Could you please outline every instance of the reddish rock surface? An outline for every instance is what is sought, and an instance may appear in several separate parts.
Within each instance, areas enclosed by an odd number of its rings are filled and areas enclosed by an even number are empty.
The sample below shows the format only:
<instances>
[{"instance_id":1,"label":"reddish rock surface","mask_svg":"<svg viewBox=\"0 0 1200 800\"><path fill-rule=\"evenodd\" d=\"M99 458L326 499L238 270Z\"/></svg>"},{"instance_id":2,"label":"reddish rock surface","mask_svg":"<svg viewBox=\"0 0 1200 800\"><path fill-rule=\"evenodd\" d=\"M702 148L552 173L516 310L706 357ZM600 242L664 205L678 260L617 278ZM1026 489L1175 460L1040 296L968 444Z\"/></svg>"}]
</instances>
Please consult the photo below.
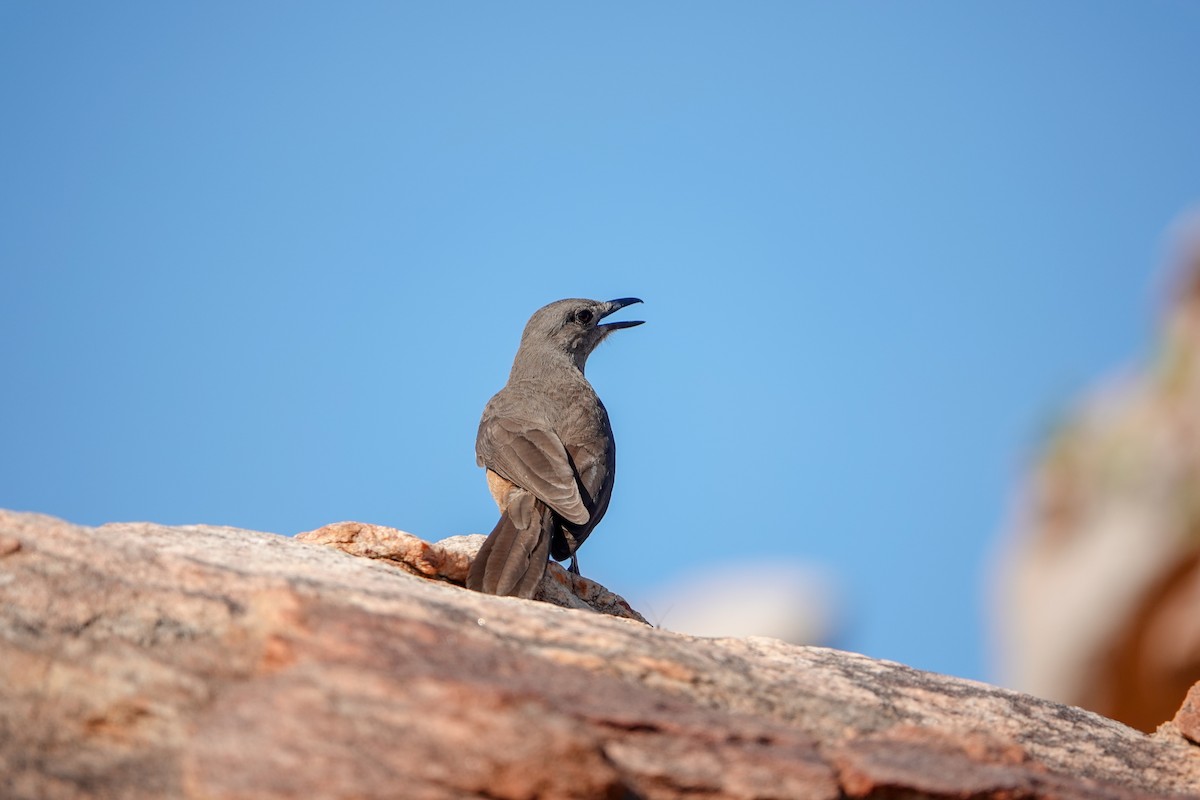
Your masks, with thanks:
<instances>
[{"instance_id":1,"label":"reddish rock surface","mask_svg":"<svg viewBox=\"0 0 1200 800\"><path fill-rule=\"evenodd\" d=\"M614 616L465 591L445 577L462 564L409 542L400 547L433 567L418 576L390 558L353 557L330 546L230 528L117 524L88 529L43 516L0 512L0 542L17 542L0 557L0 798L28 798L816 798L863 797L1019 798L1200 796L1200 749L1170 731L1152 738L1092 713L1000 689L823 648L791 646L769 639L709 640L677 635ZM375 530L340 545L381 541L389 552L398 537Z\"/></svg>"},{"instance_id":2,"label":"reddish rock surface","mask_svg":"<svg viewBox=\"0 0 1200 800\"><path fill-rule=\"evenodd\" d=\"M1177 731L1193 743L1200 744L1200 681L1191 687L1182 705L1176 714L1172 721Z\"/></svg>"}]
</instances>

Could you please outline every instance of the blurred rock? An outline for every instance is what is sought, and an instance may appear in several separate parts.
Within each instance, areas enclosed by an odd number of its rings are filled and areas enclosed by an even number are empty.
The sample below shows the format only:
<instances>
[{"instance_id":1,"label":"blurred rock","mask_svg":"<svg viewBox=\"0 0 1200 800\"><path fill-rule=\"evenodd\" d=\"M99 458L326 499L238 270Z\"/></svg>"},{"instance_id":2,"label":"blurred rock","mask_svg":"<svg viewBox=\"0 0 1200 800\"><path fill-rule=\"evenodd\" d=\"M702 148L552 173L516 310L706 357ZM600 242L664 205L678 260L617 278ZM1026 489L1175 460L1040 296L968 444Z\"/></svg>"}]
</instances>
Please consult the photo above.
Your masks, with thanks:
<instances>
[{"instance_id":1,"label":"blurred rock","mask_svg":"<svg viewBox=\"0 0 1200 800\"><path fill-rule=\"evenodd\" d=\"M467 591L446 581L462 562L385 528L325 529L323 545L232 528L119 523L90 529L43 516L0 512L0 539L8 543L0 562L0 792L5 800L76 798L416 798L838 798L842 797L1125 798L1200 796L1200 749L1175 734L1149 737L1094 714L1008 691L823 648L798 647L767 639L699 639L657 630L635 621ZM346 555L328 544L358 548L366 557Z\"/></svg>"},{"instance_id":2,"label":"blurred rock","mask_svg":"<svg viewBox=\"0 0 1200 800\"><path fill-rule=\"evenodd\" d=\"M1148 731L1173 713L1191 684L1200 679L1200 218L1182 225L1177 238L1174 295L1156 351L1141 370L1100 390L1054 434L1033 477L1000 573L997 608L1002 682L1022 690L1088 708Z\"/></svg>"},{"instance_id":3,"label":"blurred rock","mask_svg":"<svg viewBox=\"0 0 1200 800\"><path fill-rule=\"evenodd\" d=\"M837 624L838 593L834 580L828 572L803 563L728 563L706 570L693 571L656 591L644 607L659 626L676 632L709 637L769 636L794 644L827 644L832 640Z\"/></svg>"}]
</instances>

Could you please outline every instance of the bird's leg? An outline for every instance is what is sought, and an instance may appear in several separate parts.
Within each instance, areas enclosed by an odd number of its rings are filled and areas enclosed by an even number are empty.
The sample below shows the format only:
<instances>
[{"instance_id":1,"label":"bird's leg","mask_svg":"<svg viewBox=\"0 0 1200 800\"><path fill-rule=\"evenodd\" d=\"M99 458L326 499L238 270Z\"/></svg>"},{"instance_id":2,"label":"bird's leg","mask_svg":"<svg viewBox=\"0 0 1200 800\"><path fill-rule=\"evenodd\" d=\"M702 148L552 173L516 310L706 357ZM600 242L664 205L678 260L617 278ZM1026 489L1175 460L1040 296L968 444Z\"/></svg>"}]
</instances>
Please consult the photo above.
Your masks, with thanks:
<instances>
[{"instance_id":1,"label":"bird's leg","mask_svg":"<svg viewBox=\"0 0 1200 800\"><path fill-rule=\"evenodd\" d=\"M580 574L577 557L577 549L579 545L571 531L564 526L560 529L567 543L570 550L570 557L571 561L568 572L579 577Z\"/></svg>"}]
</instances>

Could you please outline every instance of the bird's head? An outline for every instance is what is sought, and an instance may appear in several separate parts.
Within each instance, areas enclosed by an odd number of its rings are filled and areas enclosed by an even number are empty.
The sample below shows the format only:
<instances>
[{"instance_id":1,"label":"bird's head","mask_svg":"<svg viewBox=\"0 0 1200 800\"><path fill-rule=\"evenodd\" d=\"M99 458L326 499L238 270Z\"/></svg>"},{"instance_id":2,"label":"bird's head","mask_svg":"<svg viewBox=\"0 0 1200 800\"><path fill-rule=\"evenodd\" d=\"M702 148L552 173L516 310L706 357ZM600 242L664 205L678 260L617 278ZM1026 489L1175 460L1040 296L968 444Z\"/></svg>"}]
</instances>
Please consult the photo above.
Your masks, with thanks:
<instances>
[{"instance_id":1,"label":"bird's head","mask_svg":"<svg viewBox=\"0 0 1200 800\"><path fill-rule=\"evenodd\" d=\"M535 312L525 327L520 349L532 353L563 353L570 357L582 372L588 357L598 344L614 331L643 324L641 320L629 321L601 322L608 316L627 306L643 302L637 298L622 298L609 301L600 301L585 299L563 299L547 305Z\"/></svg>"}]
</instances>

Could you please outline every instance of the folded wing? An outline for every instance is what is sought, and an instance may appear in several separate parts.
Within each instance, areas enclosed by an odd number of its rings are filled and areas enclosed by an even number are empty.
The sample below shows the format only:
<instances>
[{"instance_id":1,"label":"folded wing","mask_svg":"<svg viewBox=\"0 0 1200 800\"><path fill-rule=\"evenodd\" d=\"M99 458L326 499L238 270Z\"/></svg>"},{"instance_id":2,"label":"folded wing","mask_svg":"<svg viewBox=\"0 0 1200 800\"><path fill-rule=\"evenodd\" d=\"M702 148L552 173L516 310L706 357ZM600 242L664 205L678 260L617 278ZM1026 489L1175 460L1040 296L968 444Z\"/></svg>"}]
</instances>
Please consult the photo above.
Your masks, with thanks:
<instances>
[{"instance_id":1,"label":"folded wing","mask_svg":"<svg viewBox=\"0 0 1200 800\"><path fill-rule=\"evenodd\" d=\"M556 435L535 422L509 417L493 418L481 422L476 446L479 463L493 470L517 485L526 489L570 523L581 525L587 522L590 515L580 495L576 471L562 443Z\"/></svg>"}]
</instances>

